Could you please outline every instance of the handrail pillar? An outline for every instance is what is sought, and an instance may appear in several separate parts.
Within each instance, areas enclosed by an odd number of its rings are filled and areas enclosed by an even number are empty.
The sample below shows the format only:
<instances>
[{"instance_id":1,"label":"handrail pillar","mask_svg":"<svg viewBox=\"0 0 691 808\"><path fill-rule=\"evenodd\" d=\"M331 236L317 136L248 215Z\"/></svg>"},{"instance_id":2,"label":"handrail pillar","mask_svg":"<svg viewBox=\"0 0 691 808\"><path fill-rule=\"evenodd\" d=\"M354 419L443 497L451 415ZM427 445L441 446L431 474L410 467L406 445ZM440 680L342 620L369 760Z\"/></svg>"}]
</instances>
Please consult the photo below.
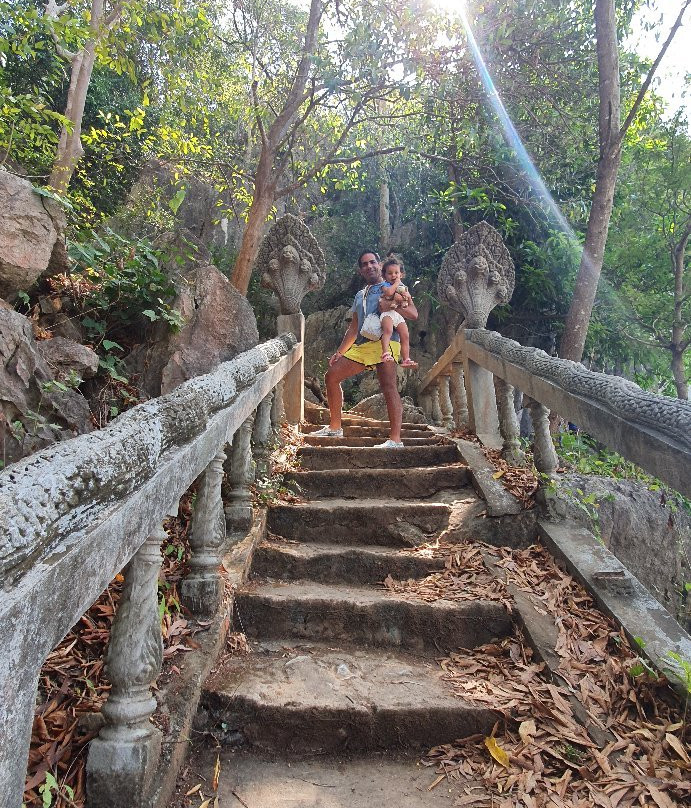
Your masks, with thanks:
<instances>
[{"instance_id":1,"label":"handrail pillar","mask_svg":"<svg viewBox=\"0 0 691 808\"><path fill-rule=\"evenodd\" d=\"M196 616L207 617L215 614L221 602L224 585L220 572L220 566L226 538L226 528L221 491L222 481L224 476L223 465L227 455L221 450L214 458L199 479L189 541L191 546L190 571L181 584L181 598L184 605Z\"/></svg>"},{"instance_id":2,"label":"handrail pillar","mask_svg":"<svg viewBox=\"0 0 691 808\"><path fill-rule=\"evenodd\" d=\"M524 396L524 405L528 408L532 421L534 434L533 453L535 466L538 472L548 477L554 477L558 466L558 457L554 447L550 431L549 418L550 410L538 401Z\"/></svg>"},{"instance_id":3,"label":"handrail pillar","mask_svg":"<svg viewBox=\"0 0 691 808\"><path fill-rule=\"evenodd\" d=\"M462 361L454 361L451 365L451 372L449 377L451 398L452 403L454 423L456 428L460 429L468 424L468 407L463 372L463 366Z\"/></svg>"},{"instance_id":4,"label":"handrail pillar","mask_svg":"<svg viewBox=\"0 0 691 808\"><path fill-rule=\"evenodd\" d=\"M111 692L102 710L106 723L90 746L87 761L87 808L127 808L146 804L152 778L160 758L161 732L149 721L157 705L150 689L160 673L163 651L158 604L158 581L161 564L160 545L167 535L161 526L150 534L125 569L125 583L111 631L111 637L107 655L106 672L112 684Z\"/></svg>"},{"instance_id":5,"label":"handrail pillar","mask_svg":"<svg viewBox=\"0 0 691 808\"><path fill-rule=\"evenodd\" d=\"M303 353L299 360L287 374L284 381L283 394L283 401L287 423L298 424L304 419L304 350L305 318L301 311L294 314L280 314L277 318L278 335L289 332L294 334L303 348Z\"/></svg>"},{"instance_id":6,"label":"handrail pillar","mask_svg":"<svg viewBox=\"0 0 691 808\"><path fill-rule=\"evenodd\" d=\"M257 477L267 477L269 473L269 455L272 436L272 427L271 414L273 402L273 391L262 400L257 408L255 418L252 436L252 440L254 451L254 457Z\"/></svg>"},{"instance_id":7,"label":"handrail pillar","mask_svg":"<svg viewBox=\"0 0 691 808\"><path fill-rule=\"evenodd\" d=\"M250 486L254 479L256 470L251 451L251 438L255 416L253 412L242 424L235 433L233 437L230 455L230 463L226 463L228 487L227 504L225 508L226 521L229 529L233 532L243 532L249 529L252 521L252 502Z\"/></svg>"},{"instance_id":8,"label":"handrail pillar","mask_svg":"<svg viewBox=\"0 0 691 808\"><path fill-rule=\"evenodd\" d=\"M494 378L492 373L469 359L465 347L462 351L468 410L468 425L470 430L475 433L484 445L493 448L502 448L502 442L499 430L499 424L494 386Z\"/></svg>"},{"instance_id":9,"label":"handrail pillar","mask_svg":"<svg viewBox=\"0 0 691 808\"><path fill-rule=\"evenodd\" d=\"M440 403L443 425L446 429L450 430L454 427L453 408L450 392L450 380L449 375L441 375L439 380Z\"/></svg>"},{"instance_id":10,"label":"handrail pillar","mask_svg":"<svg viewBox=\"0 0 691 808\"><path fill-rule=\"evenodd\" d=\"M503 440L501 455L512 466L525 466L526 462L525 454L521 449L519 437L520 433L514 405L514 388L504 380L495 375L494 382L498 412L500 432Z\"/></svg>"},{"instance_id":11,"label":"handrail pillar","mask_svg":"<svg viewBox=\"0 0 691 808\"><path fill-rule=\"evenodd\" d=\"M443 416L441 408L441 403L440 399L441 395L439 377L433 381L430 392L431 406L431 413L432 421L435 426L443 426Z\"/></svg>"}]
</instances>

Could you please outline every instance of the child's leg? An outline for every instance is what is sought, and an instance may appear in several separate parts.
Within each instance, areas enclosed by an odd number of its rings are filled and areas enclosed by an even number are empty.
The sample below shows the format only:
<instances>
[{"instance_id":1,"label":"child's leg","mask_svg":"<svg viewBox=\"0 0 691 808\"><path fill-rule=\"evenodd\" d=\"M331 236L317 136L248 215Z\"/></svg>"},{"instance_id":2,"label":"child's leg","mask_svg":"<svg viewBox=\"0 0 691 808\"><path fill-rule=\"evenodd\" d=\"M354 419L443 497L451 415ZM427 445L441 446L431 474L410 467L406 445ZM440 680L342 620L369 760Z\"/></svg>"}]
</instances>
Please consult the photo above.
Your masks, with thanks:
<instances>
[{"instance_id":1,"label":"child's leg","mask_svg":"<svg viewBox=\"0 0 691 808\"><path fill-rule=\"evenodd\" d=\"M410 358L409 354L410 350L409 335L409 330L407 325L405 322L401 322L395 327L400 338L401 350L401 356L402 360L407 360Z\"/></svg>"},{"instance_id":2,"label":"child's leg","mask_svg":"<svg viewBox=\"0 0 691 808\"><path fill-rule=\"evenodd\" d=\"M410 352L409 333L407 323L401 321L396 327L398 333L400 338L401 350L401 366L404 367L413 368L417 367L417 363L410 359L409 350Z\"/></svg>"},{"instance_id":3,"label":"child's leg","mask_svg":"<svg viewBox=\"0 0 691 808\"><path fill-rule=\"evenodd\" d=\"M393 322L390 316L383 316L380 320L382 331L381 341L382 347L382 360L386 355L391 359L390 346L390 341L393 334Z\"/></svg>"}]
</instances>

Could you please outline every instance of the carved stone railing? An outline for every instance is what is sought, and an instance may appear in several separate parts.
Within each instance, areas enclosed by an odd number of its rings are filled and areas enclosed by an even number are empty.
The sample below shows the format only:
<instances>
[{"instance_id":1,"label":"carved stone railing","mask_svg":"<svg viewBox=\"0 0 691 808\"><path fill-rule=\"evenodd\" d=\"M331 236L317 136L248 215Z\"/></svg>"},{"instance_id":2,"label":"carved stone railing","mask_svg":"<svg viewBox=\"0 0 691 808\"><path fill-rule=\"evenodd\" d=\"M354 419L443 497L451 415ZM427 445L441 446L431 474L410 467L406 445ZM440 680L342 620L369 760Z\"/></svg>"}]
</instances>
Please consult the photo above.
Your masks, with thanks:
<instances>
[{"instance_id":1,"label":"carved stone railing","mask_svg":"<svg viewBox=\"0 0 691 808\"><path fill-rule=\"evenodd\" d=\"M589 371L580 364L552 357L539 349L525 347L490 330L460 328L446 351L424 378L421 385L421 400L429 420L440 426L444 425L443 404L435 414L435 397L444 401L444 377L463 383L465 396L451 395L452 421L455 426L464 425L490 447L502 449L502 454L512 465L522 465L525 461L518 437L514 390L520 390L533 424L533 451L536 468L545 475L553 476L558 464L549 429L549 412L554 411L604 444L685 495L691 497L691 403L650 393L622 378ZM459 371L461 360L465 370Z\"/></svg>"},{"instance_id":2,"label":"carved stone railing","mask_svg":"<svg viewBox=\"0 0 691 808\"><path fill-rule=\"evenodd\" d=\"M546 429L547 408L576 425L607 446L685 495L691 496L691 406L689 402L650 393L623 378L590 371L577 363L552 357L538 349L525 347L492 331L480 329L464 331L461 347L466 365L472 364L522 391L532 401L527 404L534 419ZM469 400L474 400L475 408L489 406L485 400L479 401L474 391L469 391ZM544 412L536 413L538 402ZM551 456L543 462L552 464Z\"/></svg>"},{"instance_id":3,"label":"carved stone railing","mask_svg":"<svg viewBox=\"0 0 691 808\"><path fill-rule=\"evenodd\" d=\"M163 519L176 512L181 495L199 479L191 533L191 574L181 588L185 604L197 616L212 614L223 596L219 564L227 547L226 526L248 506L247 485L253 459L249 456L253 425L259 464L266 464L266 445L284 410L281 398L285 380L302 366L303 343L288 333L237 356L208 375L189 380L169 394L133 408L100 431L59 443L5 469L0 477L0 807L20 808L40 670L47 656L123 568L125 583L112 631L106 667L113 688L103 711L105 726L91 745L87 765L88 804L93 808L146 806L150 778L158 762L161 738L150 718L156 705L150 690L160 669L162 653L157 594ZM231 514L224 516L221 492L225 451L230 455ZM285 413L302 411L302 401L285 401ZM302 392L294 383L291 388L299 398Z\"/></svg>"},{"instance_id":4,"label":"carved stone railing","mask_svg":"<svg viewBox=\"0 0 691 808\"><path fill-rule=\"evenodd\" d=\"M683 494L691 496L691 403L648 393L625 379L587 370L583 365L549 356L544 351L523 346L483 327L493 306L508 300L513 288L513 266L497 232L484 222L468 230L446 255L437 281L440 300L463 314L465 320L448 347L420 383L419 398L429 420L437 426L465 426L487 446L501 448L503 457L516 466L524 464L525 458L520 445L515 405L515 390L520 391L533 423L533 454L537 470L548 477L555 475L558 460L551 438L548 420L550 409Z\"/></svg>"}]
</instances>

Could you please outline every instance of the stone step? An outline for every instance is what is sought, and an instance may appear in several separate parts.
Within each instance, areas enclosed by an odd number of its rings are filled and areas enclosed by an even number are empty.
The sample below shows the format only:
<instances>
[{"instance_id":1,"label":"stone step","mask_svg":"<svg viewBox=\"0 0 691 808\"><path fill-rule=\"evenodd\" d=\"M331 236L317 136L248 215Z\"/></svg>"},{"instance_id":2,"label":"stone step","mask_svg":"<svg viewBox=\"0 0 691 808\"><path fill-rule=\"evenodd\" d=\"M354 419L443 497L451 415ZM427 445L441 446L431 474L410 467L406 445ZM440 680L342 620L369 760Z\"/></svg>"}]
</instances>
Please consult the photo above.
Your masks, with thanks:
<instances>
[{"instance_id":1,"label":"stone step","mask_svg":"<svg viewBox=\"0 0 691 808\"><path fill-rule=\"evenodd\" d=\"M398 580L404 580L423 577L444 568L444 559L427 557L410 549L393 549L374 545L370 546L348 547L330 544L305 544L277 539L270 539L261 542L255 549L252 564L252 575L261 578L269 578L285 580L309 580L326 583L378 584L389 575Z\"/></svg>"},{"instance_id":2,"label":"stone step","mask_svg":"<svg viewBox=\"0 0 691 808\"><path fill-rule=\"evenodd\" d=\"M405 502L385 500L370 500L364 503L358 501L339 499L327 499L307 503L274 505L268 510L267 527L270 533L286 538L305 542L332 543L350 545L374 544L398 547L419 545L435 537L448 526L451 509L447 504L435 502ZM396 484L393 477L390 484Z\"/></svg>"},{"instance_id":3,"label":"stone step","mask_svg":"<svg viewBox=\"0 0 691 808\"><path fill-rule=\"evenodd\" d=\"M344 437L377 437L383 440L389 437L389 427L387 423L379 426L343 425ZM412 428L402 429L401 434L403 441L407 438L425 437L429 437L437 434L429 427L425 425L417 425L417 428ZM316 424L303 424L300 429L303 434L308 435L321 429L322 427Z\"/></svg>"},{"instance_id":4,"label":"stone step","mask_svg":"<svg viewBox=\"0 0 691 808\"><path fill-rule=\"evenodd\" d=\"M298 450L297 455L302 468L312 470L337 469L387 468L392 469L418 467L433 467L460 462L462 458L456 444L430 446L407 446L397 449L380 449L369 447L325 447L303 446Z\"/></svg>"},{"instance_id":5,"label":"stone step","mask_svg":"<svg viewBox=\"0 0 691 808\"><path fill-rule=\"evenodd\" d=\"M195 788L201 777L207 783L212 783L218 760L220 767L218 793L219 805L225 808L247 806L251 808L396 808L451 808L454 799L443 785L428 791L435 778L434 770L419 765L419 756L393 758L387 753L352 756L347 749L335 755L318 754L309 756L249 751L223 746L218 750L214 744L207 744L193 751L186 778L180 792Z\"/></svg>"},{"instance_id":6,"label":"stone step","mask_svg":"<svg viewBox=\"0 0 691 808\"><path fill-rule=\"evenodd\" d=\"M344 413L342 417L342 426L367 426L389 430L389 420L379 420L353 414ZM316 409L306 409L304 420L308 423L323 426L329 424L329 413L327 409ZM417 429L424 428L425 424L414 423L410 422L403 422L402 429Z\"/></svg>"},{"instance_id":7,"label":"stone step","mask_svg":"<svg viewBox=\"0 0 691 808\"><path fill-rule=\"evenodd\" d=\"M405 654L369 649L339 651L320 645L296 645L291 640L256 646L250 656L229 658L206 683L201 703L214 727L224 726L237 740L263 750L290 754L383 751L423 752L434 746L479 732L489 735L500 714L488 709L475 707L454 696L449 687L441 678L442 670L436 662L417 659Z\"/></svg>"},{"instance_id":8,"label":"stone step","mask_svg":"<svg viewBox=\"0 0 691 808\"><path fill-rule=\"evenodd\" d=\"M328 447L332 446L349 447L374 447L388 439L388 434L377 436L366 436L320 437L316 437L308 434L304 436L304 441L306 445ZM405 446L415 446L444 445L447 443L443 436L438 436L433 433L430 433L424 437L401 438Z\"/></svg>"},{"instance_id":9,"label":"stone step","mask_svg":"<svg viewBox=\"0 0 691 808\"><path fill-rule=\"evenodd\" d=\"M437 655L459 647L471 648L509 634L512 621L503 606L497 602L478 600L463 602L440 600L430 603L405 599L380 588L322 584L306 581L294 582L252 581L236 593L234 614L237 618L236 629L244 631L248 636L264 639L290 638L330 643L402 648L414 653Z\"/></svg>"},{"instance_id":10,"label":"stone step","mask_svg":"<svg viewBox=\"0 0 691 808\"><path fill-rule=\"evenodd\" d=\"M323 497L360 498L369 499L379 497L385 492L394 500L426 499L443 490L458 490L469 485L471 481L471 473L465 465L457 464L448 466L397 469L394 478L389 468L355 469L331 469L312 471L308 470L289 473L284 476L284 482L296 490L301 496L311 499Z\"/></svg>"}]
</instances>

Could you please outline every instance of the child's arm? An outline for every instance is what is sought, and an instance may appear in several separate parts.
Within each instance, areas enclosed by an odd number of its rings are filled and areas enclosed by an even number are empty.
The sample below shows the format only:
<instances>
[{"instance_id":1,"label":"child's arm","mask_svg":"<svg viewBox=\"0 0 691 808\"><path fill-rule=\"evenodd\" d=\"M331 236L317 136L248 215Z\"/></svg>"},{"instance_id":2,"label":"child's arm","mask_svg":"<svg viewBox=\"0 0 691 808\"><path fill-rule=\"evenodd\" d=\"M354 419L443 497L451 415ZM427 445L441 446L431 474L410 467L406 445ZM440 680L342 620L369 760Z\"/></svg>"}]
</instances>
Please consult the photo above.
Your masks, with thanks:
<instances>
[{"instance_id":1,"label":"child's arm","mask_svg":"<svg viewBox=\"0 0 691 808\"><path fill-rule=\"evenodd\" d=\"M392 301L401 282L400 278L392 283L387 282L387 285L382 293L383 296Z\"/></svg>"}]
</instances>

